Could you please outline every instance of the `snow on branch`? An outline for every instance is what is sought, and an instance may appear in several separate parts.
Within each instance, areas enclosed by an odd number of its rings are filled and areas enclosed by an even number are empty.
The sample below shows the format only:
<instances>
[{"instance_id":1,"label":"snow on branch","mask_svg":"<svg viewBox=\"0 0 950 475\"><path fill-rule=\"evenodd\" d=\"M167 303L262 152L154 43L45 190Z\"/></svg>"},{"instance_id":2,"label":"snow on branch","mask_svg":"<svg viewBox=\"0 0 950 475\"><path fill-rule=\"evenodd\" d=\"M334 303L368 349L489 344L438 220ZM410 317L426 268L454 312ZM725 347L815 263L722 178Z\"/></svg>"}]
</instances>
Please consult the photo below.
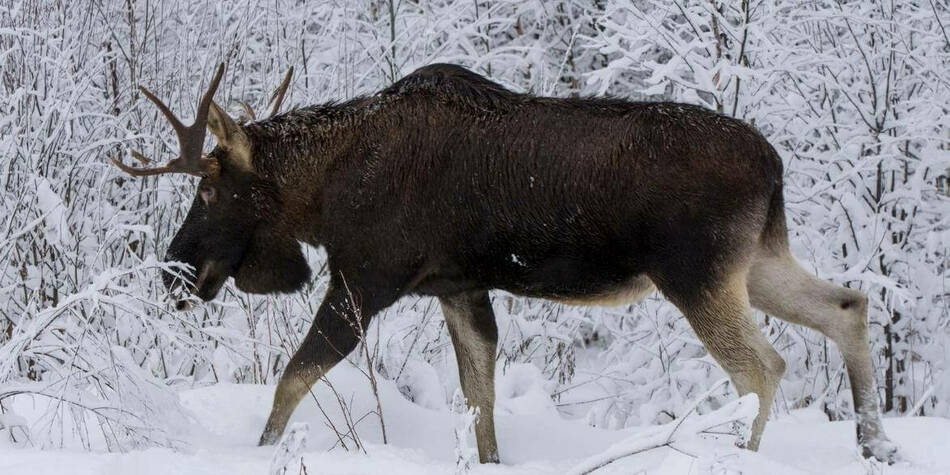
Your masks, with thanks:
<instances>
[{"instance_id":1,"label":"snow on branch","mask_svg":"<svg viewBox=\"0 0 950 475\"><path fill-rule=\"evenodd\" d=\"M698 407L723 386L729 380L723 379L694 401L692 406L684 415L672 422L658 427L652 427L612 446L603 452L587 459L573 467L569 473L573 475L586 475L620 459L663 447L670 447L679 441L709 435L734 437L736 446L743 446L747 440L754 419L758 412L758 398L753 392L731 402L719 409L706 414L697 414Z\"/></svg>"}]
</instances>

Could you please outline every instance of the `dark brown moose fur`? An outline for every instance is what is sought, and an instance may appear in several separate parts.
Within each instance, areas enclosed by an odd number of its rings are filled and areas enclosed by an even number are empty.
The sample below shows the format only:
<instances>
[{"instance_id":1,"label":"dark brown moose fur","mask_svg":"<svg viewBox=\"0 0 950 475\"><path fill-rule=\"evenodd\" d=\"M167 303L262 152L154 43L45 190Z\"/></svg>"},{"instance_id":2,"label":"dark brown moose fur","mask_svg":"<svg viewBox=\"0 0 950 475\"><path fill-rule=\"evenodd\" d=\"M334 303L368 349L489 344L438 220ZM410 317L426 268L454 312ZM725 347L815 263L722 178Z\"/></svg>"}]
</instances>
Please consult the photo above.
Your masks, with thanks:
<instances>
[{"instance_id":1,"label":"dark brown moose fur","mask_svg":"<svg viewBox=\"0 0 950 475\"><path fill-rule=\"evenodd\" d=\"M345 320L359 314L364 325L378 312L409 293L439 297L458 356L462 386L469 402L482 411L476 430L481 461L498 461L492 417L496 327L487 291L498 288L520 295L584 304L626 303L656 288L681 309L711 353L729 373L740 393L757 392L761 409L747 447L756 449L784 362L757 330L751 306L822 331L838 344L847 362L859 418L858 437L865 454L889 460L897 456L881 430L867 344L866 299L862 293L825 283L803 272L788 252L779 155L755 129L739 121L693 105L586 98L562 100L514 93L459 66L433 65L419 69L376 95L336 104L306 107L242 126L230 126L212 110L219 145L208 157L220 163L220 173L203 178L192 209L168 251L168 259L190 263L198 274L196 294L205 300L213 298L227 277L234 276L238 288L255 293L296 291L311 277L297 242L326 248L331 285L311 329L281 379L261 444L276 442L298 402L314 382L355 347L359 338ZM236 146L227 139L242 131L247 140Z\"/></svg>"}]
</instances>

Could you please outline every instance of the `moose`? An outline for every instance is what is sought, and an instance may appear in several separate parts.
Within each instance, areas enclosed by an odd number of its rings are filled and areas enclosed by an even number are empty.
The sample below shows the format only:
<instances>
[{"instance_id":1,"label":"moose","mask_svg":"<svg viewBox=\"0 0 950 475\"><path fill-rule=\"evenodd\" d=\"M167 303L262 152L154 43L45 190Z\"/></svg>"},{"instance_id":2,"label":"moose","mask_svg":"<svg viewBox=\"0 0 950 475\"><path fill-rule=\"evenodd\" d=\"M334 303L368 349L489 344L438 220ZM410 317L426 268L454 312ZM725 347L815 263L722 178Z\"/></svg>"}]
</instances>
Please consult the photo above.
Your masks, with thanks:
<instances>
[{"instance_id":1,"label":"moose","mask_svg":"<svg viewBox=\"0 0 950 475\"><path fill-rule=\"evenodd\" d=\"M498 332L489 295L490 289L577 305L625 305L657 290L680 310L706 348L728 374L739 394L756 393L760 407L745 447L756 451L785 362L757 327L752 308L820 332L832 340L843 356L853 394L857 441L863 455L890 462L898 459L897 448L883 433L869 349L866 294L818 279L800 266L790 252L783 198L783 166L777 151L750 125L699 106L667 102L635 102L613 98L553 98L515 92L459 66L436 63L419 69L373 95L279 112L290 75L276 92L272 114L262 120L236 121L212 100L226 67L221 63L199 103L193 125L185 126L155 94L140 88L175 128L181 155L160 168L132 167L112 159L124 172L137 176L179 172L199 177L196 197L165 258L194 268L193 279L180 279L166 270L163 279L170 292L190 293L204 301L212 300L230 276L239 290L255 294L297 292L311 277L300 242L326 249L330 285L310 329L280 378L260 445L277 443L295 408L311 386L359 344L351 323L365 327L373 316L407 294L437 297L456 353L463 394L480 413L475 430L480 462L500 462L493 420L495 355ZM218 140L215 148L203 154L206 128Z\"/></svg>"}]
</instances>

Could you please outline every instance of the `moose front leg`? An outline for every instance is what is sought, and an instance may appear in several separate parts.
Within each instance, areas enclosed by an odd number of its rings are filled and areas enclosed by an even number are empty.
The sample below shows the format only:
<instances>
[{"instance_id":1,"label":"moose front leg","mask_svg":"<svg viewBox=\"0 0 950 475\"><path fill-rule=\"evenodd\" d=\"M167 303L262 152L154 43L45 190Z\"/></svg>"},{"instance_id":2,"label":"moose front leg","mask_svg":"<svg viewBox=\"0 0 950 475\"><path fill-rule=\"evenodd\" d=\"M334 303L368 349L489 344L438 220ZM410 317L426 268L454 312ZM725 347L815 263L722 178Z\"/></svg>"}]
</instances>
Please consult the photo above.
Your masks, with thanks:
<instances>
[{"instance_id":1,"label":"moose front leg","mask_svg":"<svg viewBox=\"0 0 950 475\"><path fill-rule=\"evenodd\" d=\"M353 350L359 342L361 330L376 312L388 304L380 305L377 299L367 299L365 294L360 296L355 305L350 290L354 288L352 284L348 286L331 280L330 286L308 333L298 349L292 357L279 381L275 394L272 410L260 439L259 445L272 445L279 440L290 417L302 398L307 394L314 383Z\"/></svg>"},{"instance_id":2,"label":"moose front leg","mask_svg":"<svg viewBox=\"0 0 950 475\"><path fill-rule=\"evenodd\" d=\"M479 414L475 429L480 463L499 463L494 427L493 413L494 403L494 373L497 338L497 326L487 291L478 291L440 298L441 306L457 357L461 386L469 405L478 408Z\"/></svg>"}]
</instances>

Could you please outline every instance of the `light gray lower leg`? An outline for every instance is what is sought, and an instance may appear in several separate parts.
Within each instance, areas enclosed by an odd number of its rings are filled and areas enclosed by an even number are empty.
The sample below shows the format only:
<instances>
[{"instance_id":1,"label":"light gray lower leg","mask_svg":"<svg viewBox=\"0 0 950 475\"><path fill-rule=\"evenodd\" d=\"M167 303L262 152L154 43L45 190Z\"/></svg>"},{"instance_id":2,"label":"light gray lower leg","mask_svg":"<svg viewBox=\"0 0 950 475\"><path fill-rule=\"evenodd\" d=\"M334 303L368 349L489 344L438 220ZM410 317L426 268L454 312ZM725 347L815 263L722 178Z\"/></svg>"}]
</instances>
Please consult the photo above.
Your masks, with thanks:
<instances>
[{"instance_id":1,"label":"light gray lower leg","mask_svg":"<svg viewBox=\"0 0 950 475\"><path fill-rule=\"evenodd\" d=\"M871 360L867 318L867 296L861 292L842 287L820 280L801 268L791 255L760 257L752 266L748 280L750 299L753 306L765 312L787 321L813 328L831 339L841 352L849 376L856 415L857 439L865 457L873 456L883 461L893 461L896 456L896 447L889 442L883 430Z\"/></svg>"},{"instance_id":2,"label":"light gray lower leg","mask_svg":"<svg viewBox=\"0 0 950 475\"><path fill-rule=\"evenodd\" d=\"M271 412L260 439L259 445L273 445L280 439L288 422L290 417L301 400L309 391L312 386L323 373L318 367L300 367L288 366L279 381L275 394Z\"/></svg>"},{"instance_id":3,"label":"light gray lower leg","mask_svg":"<svg viewBox=\"0 0 950 475\"><path fill-rule=\"evenodd\" d=\"M456 354L462 390L470 406L478 408L479 414L475 430L480 462L485 463L495 463L499 462L493 415L494 401L494 379L495 353L497 341L497 328L487 292L474 292L439 299Z\"/></svg>"}]
</instances>

